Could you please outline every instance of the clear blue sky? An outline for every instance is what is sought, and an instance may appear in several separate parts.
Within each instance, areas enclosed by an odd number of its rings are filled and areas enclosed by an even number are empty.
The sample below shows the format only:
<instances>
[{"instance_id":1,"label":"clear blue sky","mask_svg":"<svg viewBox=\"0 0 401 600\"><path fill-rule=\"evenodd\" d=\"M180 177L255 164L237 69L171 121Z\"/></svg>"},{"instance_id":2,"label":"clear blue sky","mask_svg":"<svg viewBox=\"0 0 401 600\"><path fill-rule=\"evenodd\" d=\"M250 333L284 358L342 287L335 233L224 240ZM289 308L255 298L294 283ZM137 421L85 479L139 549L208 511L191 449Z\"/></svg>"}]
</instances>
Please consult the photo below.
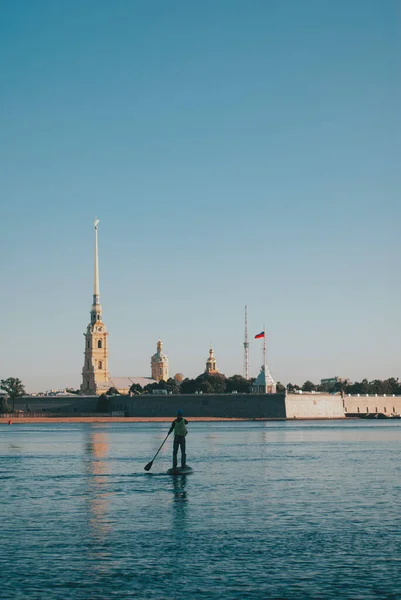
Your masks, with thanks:
<instances>
[{"instance_id":1,"label":"clear blue sky","mask_svg":"<svg viewBox=\"0 0 401 600\"><path fill-rule=\"evenodd\" d=\"M203 370L211 341L221 373L242 373L244 304L248 304L250 335L258 333L266 322L270 370L283 383L340 375L354 379L401 376L400 108L400 6L397 0L304 0L250 0L154 1L3 0L0 5L0 167L1 228L0 243L1 289L0 378L19 376L31 391L80 384L86 327L92 298L93 217L100 218L100 281L104 320L109 329L110 371L115 376L150 374L149 362L159 336L170 359L170 372L195 376ZM260 363L260 344L254 340L251 346L251 371L256 376Z\"/></svg>"}]
</instances>

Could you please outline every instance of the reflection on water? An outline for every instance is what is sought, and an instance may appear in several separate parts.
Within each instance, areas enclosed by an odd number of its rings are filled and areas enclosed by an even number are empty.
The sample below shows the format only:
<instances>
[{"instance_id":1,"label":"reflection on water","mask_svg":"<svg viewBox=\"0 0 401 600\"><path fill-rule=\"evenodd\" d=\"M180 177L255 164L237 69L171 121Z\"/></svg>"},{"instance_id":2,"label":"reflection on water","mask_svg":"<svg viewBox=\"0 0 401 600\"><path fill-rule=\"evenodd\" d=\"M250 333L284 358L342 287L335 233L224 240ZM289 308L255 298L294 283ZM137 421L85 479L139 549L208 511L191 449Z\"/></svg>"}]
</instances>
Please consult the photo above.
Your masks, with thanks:
<instances>
[{"instance_id":1,"label":"reflection on water","mask_svg":"<svg viewBox=\"0 0 401 600\"><path fill-rule=\"evenodd\" d=\"M87 430L87 440L85 444L85 463L87 475L87 495L89 511L88 526L89 524L89 534L93 542L90 548L94 559L104 558L107 554L102 547L107 538L110 528L108 517L108 501L110 494L107 488L106 474L109 445L108 435L105 432L96 430L96 426L89 426Z\"/></svg>"},{"instance_id":2,"label":"reflection on water","mask_svg":"<svg viewBox=\"0 0 401 600\"><path fill-rule=\"evenodd\" d=\"M172 477L173 482L174 496L174 502L184 503L188 501L186 488L187 482L187 477L184 475Z\"/></svg>"},{"instance_id":3,"label":"reflection on water","mask_svg":"<svg viewBox=\"0 0 401 600\"><path fill-rule=\"evenodd\" d=\"M187 524L188 499L187 486L187 476L181 474L181 476L172 476L173 500L173 509L172 513L173 529L185 529Z\"/></svg>"}]
</instances>

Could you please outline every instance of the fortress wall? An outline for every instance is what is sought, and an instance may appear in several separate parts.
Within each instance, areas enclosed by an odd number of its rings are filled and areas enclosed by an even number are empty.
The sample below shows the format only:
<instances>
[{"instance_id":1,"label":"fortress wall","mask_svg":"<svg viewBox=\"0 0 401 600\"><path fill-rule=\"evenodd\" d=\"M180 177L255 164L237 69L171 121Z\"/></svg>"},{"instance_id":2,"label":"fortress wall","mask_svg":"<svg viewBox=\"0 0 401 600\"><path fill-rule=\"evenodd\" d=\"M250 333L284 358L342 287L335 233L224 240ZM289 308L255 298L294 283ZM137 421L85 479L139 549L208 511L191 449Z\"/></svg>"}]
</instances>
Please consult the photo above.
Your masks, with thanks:
<instances>
[{"instance_id":1,"label":"fortress wall","mask_svg":"<svg viewBox=\"0 0 401 600\"><path fill-rule=\"evenodd\" d=\"M128 397L113 397L111 411L126 410L127 416L138 417L175 417L178 408L182 408L186 417L221 417L244 418L285 418L285 407L284 394L253 395L249 394L226 394L222 395L214 394L193 394L189 395L143 395Z\"/></svg>"},{"instance_id":2,"label":"fortress wall","mask_svg":"<svg viewBox=\"0 0 401 600\"><path fill-rule=\"evenodd\" d=\"M401 414L401 396L367 396L363 395L357 396L346 396L344 398L344 406L347 415L374 413L374 414L383 413L389 415L395 412L397 414Z\"/></svg>"},{"instance_id":3,"label":"fortress wall","mask_svg":"<svg viewBox=\"0 0 401 600\"><path fill-rule=\"evenodd\" d=\"M341 418L345 417L343 405L343 401L340 395L306 394L288 394L285 400L286 416L288 419L295 418L305 419L326 418Z\"/></svg>"},{"instance_id":4,"label":"fortress wall","mask_svg":"<svg viewBox=\"0 0 401 600\"><path fill-rule=\"evenodd\" d=\"M69 414L84 413L88 414L97 412L96 411L99 398L95 396L86 397L82 396L38 396L34 397L23 397L15 402L15 409L19 410L28 411L34 413L44 413L42 412ZM9 405L13 404L10 400Z\"/></svg>"},{"instance_id":5,"label":"fortress wall","mask_svg":"<svg viewBox=\"0 0 401 600\"><path fill-rule=\"evenodd\" d=\"M269 418L289 419L340 418L346 415L364 415L368 413L401 414L401 396L345 396L343 400L340 395L318 394L288 394L285 398L284 394L226 394L222 395L210 394L192 395L160 395L118 396L110 398L110 411L125 411L127 416L137 417L174 417L178 408L182 408L187 417ZM15 402L15 409L39 413L84 414L96 413L98 397L72 396L68 397L56 396L24 397Z\"/></svg>"}]
</instances>

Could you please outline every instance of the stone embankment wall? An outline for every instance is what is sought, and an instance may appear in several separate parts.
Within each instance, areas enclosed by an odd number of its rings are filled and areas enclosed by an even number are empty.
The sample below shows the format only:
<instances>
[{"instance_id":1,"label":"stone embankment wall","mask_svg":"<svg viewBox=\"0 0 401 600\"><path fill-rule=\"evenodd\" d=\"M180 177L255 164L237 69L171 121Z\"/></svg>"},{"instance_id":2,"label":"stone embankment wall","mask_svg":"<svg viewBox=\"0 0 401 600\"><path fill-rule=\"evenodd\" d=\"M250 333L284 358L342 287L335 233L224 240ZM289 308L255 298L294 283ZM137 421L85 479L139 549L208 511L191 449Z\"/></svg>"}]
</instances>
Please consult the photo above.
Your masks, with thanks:
<instances>
[{"instance_id":1,"label":"stone embankment wall","mask_svg":"<svg viewBox=\"0 0 401 600\"><path fill-rule=\"evenodd\" d=\"M125 411L127 416L148 417L175 417L178 408L182 408L186 417L221 417L244 418L270 418L285 419L285 394L258 395L245 394L192 394L188 395L141 395L130 397L113 397L111 411Z\"/></svg>"},{"instance_id":2,"label":"stone embankment wall","mask_svg":"<svg viewBox=\"0 0 401 600\"><path fill-rule=\"evenodd\" d=\"M401 413L401 396L345 396L325 394L225 394L196 394L194 395L158 395L118 396L110 398L110 411L117 412L123 411L126 416L135 417L174 417L178 408L182 408L187 417L221 417L250 419L254 418L289 419L322 419L382 413L388 415ZM14 404L16 409L34 413L71 415L96 414L99 398L95 396L50 396L46 397L23 397Z\"/></svg>"},{"instance_id":3,"label":"stone embankment wall","mask_svg":"<svg viewBox=\"0 0 401 600\"><path fill-rule=\"evenodd\" d=\"M346 415L344 413L343 400L340 395L306 394L288 394L285 400L286 414L286 418L291 419L295 418L306 419L315 419L342 418Z\"/></svg>"},{"instance_id":4,"label":"stone embankment wall","mask_svg":"<svg viewBox=\"0 0 401 600\"><path fill-rule=\"evenodd\" d=\"M344 395L344 411L347 416L356 416L361 415L382 413L388 416L392 414L401 414L401 396L374 396L370 395L350 396Z\"/></svg>"},{"instance_id":5,"label":"stone embankment wall","mask_svg":"<svg viewBox=\"0 0 401 600\"><path fill-rule=\"evenodd\" d=\"M273 419L298 418L308 419L321 418L344 418L343 400L340 396L325 395L293 394L288 395L282 394L233 394L215 395L205 394L201 395L145 395L141 396L113 398L112 411L125 411L128 416L165 416L174 417L178 408L182 408L186 417L221 417L244 418L269 418Z\"/></svg>"},{"instance_id":6,"label":"stone embankment wall","mask_svg":"<svg viewBox=\"0 0 401 600\"><path fill-rule=\"evenodd\" d=\"M68 414L91 414L96 413L99 398L96 396L72 396L29 396L18 399L15 403L15 410L28 411L32 413L38 413L43 414L48 413L57 414L55 413Z\"/></svg>"}]
</instances>

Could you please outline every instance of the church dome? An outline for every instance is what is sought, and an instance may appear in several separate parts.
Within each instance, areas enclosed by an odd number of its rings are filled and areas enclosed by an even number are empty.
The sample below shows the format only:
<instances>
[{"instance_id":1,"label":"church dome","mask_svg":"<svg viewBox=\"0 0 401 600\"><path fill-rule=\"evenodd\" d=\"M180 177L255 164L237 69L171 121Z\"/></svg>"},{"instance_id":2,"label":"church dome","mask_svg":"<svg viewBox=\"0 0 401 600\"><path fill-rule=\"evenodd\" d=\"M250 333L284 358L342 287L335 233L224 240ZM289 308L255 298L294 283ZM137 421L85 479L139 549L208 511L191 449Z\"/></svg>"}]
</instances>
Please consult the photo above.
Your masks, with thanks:
<instances>
[{"instance_id":1,"label":"church dome","mask_svg":"<svg viewBox=\"0 0 401 600\"><path fill-rule=\"evenodd\" d=\"M166 354L157 352L151 357L152 362L168 362L168 358Z\"/></svg>"}]
</instances>

